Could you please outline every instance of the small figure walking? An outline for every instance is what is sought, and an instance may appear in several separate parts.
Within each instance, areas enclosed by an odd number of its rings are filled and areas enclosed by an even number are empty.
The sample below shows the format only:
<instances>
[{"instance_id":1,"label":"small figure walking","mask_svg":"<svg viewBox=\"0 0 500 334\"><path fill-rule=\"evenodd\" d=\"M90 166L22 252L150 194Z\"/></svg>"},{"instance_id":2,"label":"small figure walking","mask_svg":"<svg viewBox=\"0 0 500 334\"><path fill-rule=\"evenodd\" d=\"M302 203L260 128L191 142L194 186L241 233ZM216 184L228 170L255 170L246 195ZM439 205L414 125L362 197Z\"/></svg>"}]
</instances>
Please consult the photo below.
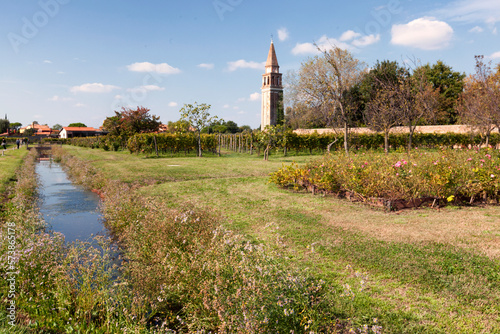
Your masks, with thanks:
<instances>
[{"instance_id":1,"label":"small figure walking","mask_svg":"<svg viewBox=\"0 0 500 334\"><path fill-rule=\"evenodd\" d=\"M19 137L16 141L17 149L19 149L20 145L20 141Z\"/></svg>"},{"instance_id":2,"label":"small figure walking","mask_svg":"<svg viewBox=\"0 0 500 334\"><path fill-rule=\"evenodd\" d=\"M3 138L1 144L3 148L3 150L6 150L6 142L5 138Z\"/></svg>"}]
</instances>

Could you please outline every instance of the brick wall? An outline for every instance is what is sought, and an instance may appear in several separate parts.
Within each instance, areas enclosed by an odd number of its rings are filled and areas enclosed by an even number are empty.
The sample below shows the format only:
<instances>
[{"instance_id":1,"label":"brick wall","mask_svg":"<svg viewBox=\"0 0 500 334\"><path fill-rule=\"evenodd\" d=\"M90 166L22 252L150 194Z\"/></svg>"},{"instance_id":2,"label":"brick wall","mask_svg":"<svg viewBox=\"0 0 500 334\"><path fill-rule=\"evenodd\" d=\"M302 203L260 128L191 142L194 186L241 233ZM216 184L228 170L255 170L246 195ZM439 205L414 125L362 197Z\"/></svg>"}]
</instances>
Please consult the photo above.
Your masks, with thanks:
<instances>
[{"instance_id":1,"label":"brick wall","mask_svg":"<svg viewBox=\"0 0 500 334\"><path fill-rule=\"evenodd\" d=\"M415 132L418 133L449 133L447 132L456 133L470 133L470 127L466 125L438 125L436 126L417 126ZM300 134L311 134L316 131L318 134L333 133L335 130L327 128L328 129L298 129L294 130L295 133ZM349 131L356 133L375 133L368 128L353 128ZM408 127L396 127L391 129L391 133L408 133ZM337 129L337 133L343 133L343 129ZM498 129L492 131L498 133Z\"/></svg>"}]
</instances>

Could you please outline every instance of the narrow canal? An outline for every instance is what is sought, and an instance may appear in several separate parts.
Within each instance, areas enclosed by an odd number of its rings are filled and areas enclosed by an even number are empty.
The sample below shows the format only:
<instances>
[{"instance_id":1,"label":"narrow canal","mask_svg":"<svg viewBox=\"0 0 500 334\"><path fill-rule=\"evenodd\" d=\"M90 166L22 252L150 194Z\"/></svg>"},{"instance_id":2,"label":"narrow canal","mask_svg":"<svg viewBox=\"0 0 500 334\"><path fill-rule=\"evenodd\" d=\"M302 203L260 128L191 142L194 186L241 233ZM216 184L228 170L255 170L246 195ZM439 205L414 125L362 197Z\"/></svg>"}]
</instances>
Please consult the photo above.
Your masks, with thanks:
<instances>
[{"instance_id":1,"label":"narrow canal","mask_svg":"<svg viewBox=\"0 0 500 334\"><path fill-rule=\"evenodd\" d=\"M39 193L39 209L50 230L64 234L66 242L72 242L76 240L87 241L94 235L101 234L107 234L99 210L99 197L92 192L72 183L65 172L59 164L51 161L40 161L36 167L40 182Z\"/></svg>"}]
</instances>

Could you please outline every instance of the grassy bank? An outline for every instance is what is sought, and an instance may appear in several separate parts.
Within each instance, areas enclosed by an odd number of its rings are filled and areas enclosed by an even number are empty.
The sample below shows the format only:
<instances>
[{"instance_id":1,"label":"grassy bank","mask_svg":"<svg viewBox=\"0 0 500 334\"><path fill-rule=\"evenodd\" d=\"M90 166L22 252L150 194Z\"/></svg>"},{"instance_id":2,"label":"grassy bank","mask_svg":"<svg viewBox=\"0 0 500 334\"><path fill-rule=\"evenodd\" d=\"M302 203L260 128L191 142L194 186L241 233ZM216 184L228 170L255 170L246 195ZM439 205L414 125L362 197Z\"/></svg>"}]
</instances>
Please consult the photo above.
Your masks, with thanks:
<instances>
[{"instance_id":1,"label":"grassy bank","mask_svg":"<svg viewBox=\"0 0 500 334\"><path fill-rule=\"evenodd\" d=\"M0 296L2 307L0 311L0 332L17 333L122 333L127 330L132 329L139 334L144 327L127 317L125 310L131 309L129 290L121 285L121 281L113 278L119 274L114 266L108 246L109 241L101 237L95 240L101 245L102 250L90 247L88 242L65 244L63 234L49 232L36 206L37 200L37 176L35 172L36 151L32 150L25 157L16 173L16 182L11 191L11 197L5 206L0 222ZM118 307L121 312L113 312Z\"/></svg>"},{"instance_id":2,"label":"grassy bank","mask_svg":"<svg viewBox=\"0 0 500 334\"><path fill-rule=\"evenodd\" d=\"M0 156L0 194L4 194L9 184L16 181L16 171L20 166L23 159L29 151L24 148L19 150L15 149L9 149L5 151L3 156Z\"/></svg>"},{"instance_id":3,"label":"grassy bank","mask_svg":"<svg viewBox=\"0 0 500 334\"><path fill-rule=\"evenodd\" d=\"M495 206L485 207L411 210L389 214L343 200L281 190L268 183L268 174L296 159L298 163L306 162L310 157L272 157L270 162L263 162L260 158L243 155L227 155L222 158L195 159L189 158L146 159L140 156L83 149L70 147L69 152L91 162L109 177L141 186L138 190L142 197L149 198L172 208L189 203L197 209L214 210L225 218L225 226L250 236L256 240L274 240L278 232L292 262L322 278L338 296L353 294L357 296L343 304L339 316L360 321L376 318L386 332L465 333L494 333L500 326L500 276L500 208Z\"/></svg>"}]
</instances>

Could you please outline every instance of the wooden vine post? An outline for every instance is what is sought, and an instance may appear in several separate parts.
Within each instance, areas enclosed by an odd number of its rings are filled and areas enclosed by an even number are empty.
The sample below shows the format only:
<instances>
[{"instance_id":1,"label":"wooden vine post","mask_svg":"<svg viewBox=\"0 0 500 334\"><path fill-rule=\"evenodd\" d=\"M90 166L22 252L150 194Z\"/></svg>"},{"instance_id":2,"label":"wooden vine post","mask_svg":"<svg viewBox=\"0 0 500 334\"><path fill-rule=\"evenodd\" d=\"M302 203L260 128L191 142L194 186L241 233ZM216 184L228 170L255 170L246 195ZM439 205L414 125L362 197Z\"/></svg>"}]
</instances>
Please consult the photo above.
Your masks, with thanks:
<instances>
[{"instance_id":1,"label":"wooden vine post","mask_svg":"<svg viewBox=\"0 0 500 334\"><path fill-rule=\"evenodd\" d=\"M159 157L158 150L156 135L153 137L154 141L154 145L155 149L156 157Z\"/></svg>"}]
</instances>

